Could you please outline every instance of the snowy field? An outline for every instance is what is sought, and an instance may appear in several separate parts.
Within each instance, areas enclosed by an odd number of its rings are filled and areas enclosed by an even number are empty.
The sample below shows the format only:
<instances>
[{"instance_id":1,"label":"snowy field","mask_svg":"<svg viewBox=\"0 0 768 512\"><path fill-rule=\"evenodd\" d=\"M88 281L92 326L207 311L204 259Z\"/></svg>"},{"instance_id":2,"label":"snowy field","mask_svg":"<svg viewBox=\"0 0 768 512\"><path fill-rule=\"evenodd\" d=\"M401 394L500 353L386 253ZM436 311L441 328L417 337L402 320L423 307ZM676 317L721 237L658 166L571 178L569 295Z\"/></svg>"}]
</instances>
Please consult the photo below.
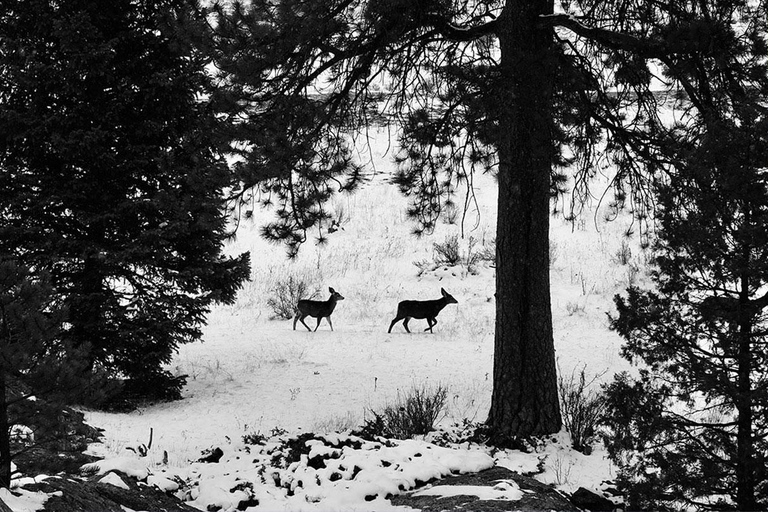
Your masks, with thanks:
<instances>
[{"instance_id":1,"label":"snowy field","mask_svg":"<svg viewBox=\"0 0 768 512\"><path fill-rule=\"evenodd\" d=\"M129 414L87 413L87 422L104 429L104 443L92 450L112 460L101 467L128 467L162 486L195 481L195 491L185 497L204 511L210 503L231 510L238 504L231 490L236 481L252 481L243 492L257 498L261 510L356 510L393 509L383 497L391 485L409 490L418 481L456 471L475 471L496 463L520 471L533 471L543 459L544 472L535 477L570 492L581 486L596 489L614 471L599 446L590 457L571 450L564 432L535 453L493 452L482 447L437 448L420 439L401 443L396 447L366 445L360 450L338 449L334 461L351 460L363 471L355 478L330 482L316 475L317 485L288 486L258 485L257 466L269 458L267 447L245 456L243 436L287 431L284 437L309 432L320 434L349 431L413 385L444 385L448 390L448 405L440 424L445 428L463 420L483 421L489 409L493 353L494 269L484 262L473 275L464 266L442 267L421 274L414 262L435 261L434 243L460 233L461 214L453 224L447 217L428 238L411 236L412 225L405 215L407 201L388 180L393 169L385 132L373 133L371 152L363 154L375 164L376 176L357 194L336 197L331 207L348 219L324 246L307 242L295 262L287 261L284 249L259 239L259 224L272 215L255 208L253 218L243 222L227 252L250 251L254 270L234 306L217 307L210 315L203 342L182 347L170 370L189 376L184 400L147 407ZM551 279L556 351L561 374L567 377L586 365L586 374L604 382L629 366L619 355L621 339L607 328L614 293L621 293L632 280L643 279L647 268L637 237L623 238L630 219L608 222L595 201L586 217L571 225L558 213L552 217ZM333 315L334 333L324 320L317 332L308 332L300 323L294 332L291 320L274 320L268 303L277 282L292 274L311 282L325 300L330 286L344 296ZM473 250L492 245L495 229L495 184L489 175L475 180L478 203L467 215L461 247L466 252L470 236L476 241ZM400 299L439 299L442 286L460 302L443 309L433 334L422 332L427 322L412 320L410 335L399 324L386 334ZM219 447L225 452L221 464L191 464L203 450ZM126 448L148 442L150 427L155 435L147 457L140 458ZM401 472L394 476L382 468L385 447ZM382 486L376 501L363 501L375 485ZM291 478L310 468L294 468ZM318 449L337 450L318 442Z\"/></svg>"}]
</instances>

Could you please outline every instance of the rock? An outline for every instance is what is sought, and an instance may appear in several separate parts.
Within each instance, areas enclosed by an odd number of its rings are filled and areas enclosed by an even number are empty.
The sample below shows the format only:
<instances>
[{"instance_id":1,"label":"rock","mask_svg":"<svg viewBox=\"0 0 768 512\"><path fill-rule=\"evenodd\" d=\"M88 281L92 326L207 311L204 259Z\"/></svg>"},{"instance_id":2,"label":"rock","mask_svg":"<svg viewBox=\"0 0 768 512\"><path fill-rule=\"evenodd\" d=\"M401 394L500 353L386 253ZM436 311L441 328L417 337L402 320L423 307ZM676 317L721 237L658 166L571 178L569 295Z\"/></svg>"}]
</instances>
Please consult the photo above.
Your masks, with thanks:
<instances>
[{"instance_id":1,"label":"rock","mask_svg":"<svg viewBox=\"0 0 768 512\"><path fill-rule=\"evenodd\" d=\"M178 499L149 486L139 486L135 479L122 474L118 474L128 489L92 480L58 477L50 477L43 481L23 487L28 490L50 493L56 492L62 495L52 495L46 502L43 510L47 512L123 512L127 509L134 510L146 510L156 512L199 512L198 510L183 503Z\"/></svg>"},{"instance_id":2,"label":"rock","mask_svg":"<svg viewBox=\"0 0 768 512\"><path fill-rule=\"evenodd\" d=\"M482 499L473 495L464 495L444 497L436 496L414 496L414 491L391 497L392 505L403 505L425 512L455 511L470 512L542 511L575 511L579 510L565 496L555 489L532 478L524 476L502 467L495 467L475 473L447 477L433 482L434 485L443 485L484 486L493 487L497 485L499 480L513 480L523 492L523 497L518 500L494 500Z\"/></svg>"},{"instance_id":3,"label":"rock","mask_svg":"<svg viewBox=\"0 0 768 512\"><path fill-rule=\"evenodd\" d=\"M220 448L216 447L216 448L203 451L202 456L197 462L204 463L218 463L223 456L223 452Z\"/></svg>"},{"instance_id":4,"label":"rock","mask_svg":"<svg viewBox=\"0 0 768 512\"><path fill-rule=\"evenodd\" d=\"M612 501L589 490L583 487L580 487L572 494L570 499L573 504L580 508L596 512L606 511L604 512L612 511L618 507L612 502Z\"/></svg>"}]
</instances>

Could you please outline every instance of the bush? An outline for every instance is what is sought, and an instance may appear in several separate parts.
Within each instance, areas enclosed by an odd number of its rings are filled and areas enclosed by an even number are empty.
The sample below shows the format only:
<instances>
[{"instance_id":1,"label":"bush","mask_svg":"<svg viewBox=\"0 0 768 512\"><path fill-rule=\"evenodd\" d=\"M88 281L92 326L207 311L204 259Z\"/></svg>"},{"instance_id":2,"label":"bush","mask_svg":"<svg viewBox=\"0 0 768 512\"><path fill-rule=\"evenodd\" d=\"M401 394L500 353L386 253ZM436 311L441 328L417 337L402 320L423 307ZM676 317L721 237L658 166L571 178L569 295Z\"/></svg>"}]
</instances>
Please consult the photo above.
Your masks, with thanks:
<instances>
[{"instance_id":1,"label":"bush","mask_svg":"<svg viewBox=\"0 0 768 512\"><path fill-rule=\"evenodd\" d=\"M616 252L611 258L612 262L618 265L622 266L627 265L631 262L632 256L632 252L630 247L626 240L622 240L620 248Z\"/></svg>"},{"instance_id":2,"label":"bush","mask_svg":"<svg viewBox=\"0 0 768 512\"><path fill-rule=\"evenodd\" d=\"M366 420L361 430L355 434L366 439L372 439L378 436L397 439L409 439L418 435L425 435L434 429L434 426L443 410L447 399L447 390L442 384L433 389L423 385L413 387L402 396L399 391L396 402L388 405L380 412L369 410L374 418Z\"/></svg>"},{"instance_id":3,"label":"bush","mask_svg":"<svg viewBox=\"0 0 768 512\"><path fill-rule=\"evenodd\" d=\"M585 312L585 305L574 301L568 301L566 304L566 311L569 317L575 314L581 314Z\"/></svg>"},{"instance_id":4,"label":"bush","mask_svg":"<svg viewBox=\"0 0 768 512\"><path fill-rule=\"evenodd\" d=\"M489 245L482 245L478 248L479 241L473 237L469 237L467 242L466 251L462 253L458 234L446 237L444 243L433 243L435 253L434 258L434 266L427 261L413 262L420 270L419 275L423 274L426 270L433 270L442 265L456 266L461 265L465 267L468 274L476 275L479 263L484 262L495 263L495 239L491 240Z\"/></svg>"},{"instance_id":5,"label":"bush","mask_svg":"<svg viewBox=\"0 0 768 512\"><path fill-rule=\"evenodd\" d=\"M558 377L558 388L560 397L562 414L564 426L570 435L573 448L587 455L591 453L591 444L605 409L605 399L602 393L589 388L600 375L596 376L591 380L586 382L585 366L576 374L576 369L567 381L562 375Z\"/></svg>"},{"instance_id":6,"label":"bush","mask_svg":"<svg viewBox=\"0 0 768 512\"><path fill-rule=\"evenodd\" d=\"M483 243L482 248L477 252L479 261L488 262L492 265L495 265L496 259L496 241L495 237L489 240L488 243Z\"/></svg>"},{"instance_id":7,"label":"bush","mask_svg":"<svg viewBox=\"0 0 768 512\"><path fill-rule=\"evenodd\" d=\"M458 235L447 236L443 243L434 243L433 245L434 249L437 254L435 259L439 263L443 263L452 266L458 265L462 260L460 251Z\"/></svg>"},{"instance_id":8,"label":"bush","mask_svg":"<svg viewBox=\"0 0 768 512\"><path fill-rule=\"evenodd\" d=\"M290 274L288 277L277 281L273 294L267 301L268 306L272 308L273 313L272 318L289 319L293 318L296 311L296 305L300 299L311 298L316 295L316 290L309 294L311 287L306 280Z\"/></svg>"}]
</instances>

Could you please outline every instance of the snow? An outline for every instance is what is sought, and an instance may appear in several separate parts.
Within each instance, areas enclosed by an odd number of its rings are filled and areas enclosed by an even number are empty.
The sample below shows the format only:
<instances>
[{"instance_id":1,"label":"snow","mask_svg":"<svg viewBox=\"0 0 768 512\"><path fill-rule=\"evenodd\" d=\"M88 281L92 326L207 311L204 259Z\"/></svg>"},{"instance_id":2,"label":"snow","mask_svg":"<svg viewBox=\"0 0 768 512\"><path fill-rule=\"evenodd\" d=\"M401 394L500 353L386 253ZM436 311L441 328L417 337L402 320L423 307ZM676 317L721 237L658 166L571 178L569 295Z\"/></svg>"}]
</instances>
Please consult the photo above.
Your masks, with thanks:
<instances>
[{"instance_id":1,"label":"snow","mask_svg":"<svg viewBox=\"0 0 768 512\"><path fill-rule=\"evenodd\" d=\"M111 472L99 480L98 482L112 485L121 488L126 489L130 488L125 482L117 473Z\"/></svg>"},{"instance_id":2,"label":"snow","mask_svg":"<svg viewBox=\"0 0 768 512\"><path fill-rule=\"evenodd\" d=\"M85 464L82 468L85 473L95 472L100 475L106 474L111 471L118 471L141 480L146 479L149 473L146 459L141 459L136 457L126 456L114 456L101 461Z\"/></svg>"},{"instance_id":3,"label":"snow","mask_svg":"<svg viewBox=\"0 0 768 512\"><path fill-rule=\"evenodd\" d=\"M384 498L415 487L420 483L452 474L474 472L493 467L494 459L483 449L456 449L438 446L422 440L389 441L385 443L366 441L354 436L337 434L306 442L311 451L284 468L272 462L280 443L275 440L262 447L250 446L246 449L233 449L226 452L220 463L195 463L181 467L154 467L145 482L164 490L179 491L178 482L184 482L184 489L177 494L190 504L203 510L214 508L225 510L236 510L241 502L256 501L262 506L271 502L281 509L298 510L317 504L320 510L366 510L373 501L379 501L377 507L383 511L387 502ZM123 458L117 463L108 458L88 466L100 474L122 466L129 470L136 467ZM325 458L324 467L316 468L309 464L309 460L319 456ZM356 445L322 450L317 447L326 443L341 446L345 443Z\"/></svg>"},{"instance_id":4,"label":"snow","mask_svg":"<svg viewBox=\"0 0 768 512\"><path fill-rule=\"evenodd\" d=\"M434 259L433 244L461 231L458 225L439 222L432 237L415 238L405 212L407 201L387 180L393 170L384 131L373 132L372 153L378 175L357 193L335 198L332 210L344 209L350 220L323 245L307 242L296 261L287 261L284 250L259 238L259 225L272 214L254 209L254 219L242 223L228 253L251 251L254 272L233 306L217 307L210 313L202 342L183 346L169 368L173 373L189 375L182 401L152 405L127 414L85 411L88 423L104 429L104 443L91 446L90 452L106 458L86 468L103 475L115 470L176 494L199 509L235 510L242 501L259 502L258 510L396 510L385 497L416 488L431 479L459 472L475 472L496 464L523 473L536 473L536 479L570 493L581 486L596 490L614 471L599 444L589 457L571 449L567 433L561 432L528 452L496 451L469 442L442 448L430 442L434 436L388 444L362 441L358 449L348 445L351 430L413 386L445 386L449 392L446 409L438 424L447 432L463 421L484 422L490 406L494 339L494 268L480 264L475 275L463 267L441 266L420 276L414 262ZM647 265L636 240L622 238L630 220L605 221L599 205L590 205L590 214L574 226L558 215L551 218L552 257L551 274L555 347L561 376L586 367L588 378L597 374L599 383L630 367L619 355L621 339L607 328L614 294L621 293L632 280L643 279ZM273 320L267 302L278 280L294 274L312 282L325 300L330 286L346 296L333 313L334 332L324 320L317 332L308 332L299 324L294 332L291 320ZM399 324L386 334L400 299L439 299L441 286L460 302L441 311L433 334L423 332L427 322L412 320L410 335ZM475 181L478 208L468 214L465 234L486 245L494 238L496 186L491 176L479 176ZM310 439L307 453L285 468L271 462L279 442L311 431L323 440ZM461 489L463 493L519 499L520 491L508 481L486 489ZM630 242L635 272L614 260L623 240ZM225 453L219 464L198 463L202 450L219 447ZM146 458L126 449L148 442L150 427L155 432ZM263 435L268 441L262 446L245 443L244 436ZM437 484L423 492L448 494L453 491ZM309 467L309 459L325 458L325 468ZM469 246L467 237L461 241L463 252Z\"/></svg>"},{"instance_id":5,"label":"snow","mask_svg":"<svg viewBox=\"0 0 768 512\"><path fill-rule=\"evenodd\" d=\"M14 512L33 512L41 510L51 495L40 491L28 491L24 489L16 489L10 490L6 488L0 488L0 499Z\"/></svg>"},{"instance_id":6,"label":"snow","mask_svg":"<svg viewBox=\"0 0 768 512\"><path fill-rule=\"evenodd\" d=\"M515 482L511 480L500 480L493 486L451 485L439 485L423 489L415 492L413 496L433 496L448 497L464 495L476 496L482 500L505 500L514 501L522 499L524 493Z\"/></svg>"}]
</instances>

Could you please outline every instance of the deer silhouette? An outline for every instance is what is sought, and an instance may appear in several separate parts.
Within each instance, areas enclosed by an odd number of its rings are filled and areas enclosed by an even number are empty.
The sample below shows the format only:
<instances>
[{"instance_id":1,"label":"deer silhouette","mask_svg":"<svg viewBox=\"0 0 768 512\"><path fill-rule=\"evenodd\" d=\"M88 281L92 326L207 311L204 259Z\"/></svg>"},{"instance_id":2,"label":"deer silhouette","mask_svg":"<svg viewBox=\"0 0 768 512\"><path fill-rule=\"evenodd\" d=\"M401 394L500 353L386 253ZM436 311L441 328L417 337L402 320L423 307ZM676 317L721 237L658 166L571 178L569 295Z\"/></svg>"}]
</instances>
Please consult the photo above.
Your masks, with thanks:
<instances>
[{"instance_id":1,"label":"deer silhouette","mask_svg":"<svg viewBox=\"0 0 768 512\"><path fill-rule=\"evenodd\" d=\"M326 318L333 332L333 327L331 319L331 315L336 307L337 302L345 298L332 288L329 288L330 294L330 298L325 301L308 300L308 299L299 300L296 307L296 314L293 323L293 331L296 327L297 321L299 321L310 331L310 327L303 321L308 315L317 319L317 324L314 330L316 332L323 317Z\"/></svg>"},{"instance_id":2,"label":"deer silhouette","mask_svg":"<svg viewBox=\"0 0 768 512\"><path fill-rule=\"evenodd\" d=\"M411 300L401 301L398 305L396 317L392 321L389 327L388 333L391 333L392 328L398 321L403 320L403 326L408 333L412 332L408 329L408 323L411 318L422 319L427 319L428 326L425 331L433 332L432 329L437 323L436 317L443 308L449 304L458 304L457 300L441 287L441 299L423 301Z\"/></svg>"}]
</instances>

